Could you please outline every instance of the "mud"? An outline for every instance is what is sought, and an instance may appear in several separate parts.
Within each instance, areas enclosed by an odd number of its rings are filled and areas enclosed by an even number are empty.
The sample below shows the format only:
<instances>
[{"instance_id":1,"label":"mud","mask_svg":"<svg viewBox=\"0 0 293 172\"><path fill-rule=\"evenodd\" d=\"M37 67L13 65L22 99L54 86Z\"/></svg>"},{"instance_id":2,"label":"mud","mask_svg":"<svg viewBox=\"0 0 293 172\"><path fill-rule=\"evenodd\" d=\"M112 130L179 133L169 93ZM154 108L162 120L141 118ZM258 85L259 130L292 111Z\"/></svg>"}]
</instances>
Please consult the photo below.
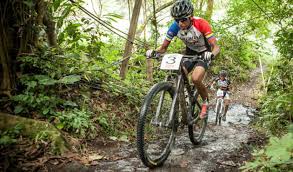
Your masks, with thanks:
<instances>
[{"instance_id":1,"label":"mud","mask_svg":"<svg viewBox=\"0 0 293 172\"><path fill-rule=\"evenodd\" d=\"M162 167L154 169L149 169L142 164L137 154L135 141L131 143L119 142L121 143L109 147L105 146L105 149L98 153L104 158L92 162L87 166L81 165L74 161L57 168L49 168L48 171L117 171L187 171L185 172L194 171L204 172L207 171L239 171L238 168L242 163L250 157L249 151L250 148L246 146L256 134L249 126L249 123L254 117L255 110L239 104L232 104L227 114L227 118L226 122L222 122L221 126L214 126L215 115L212 109L209 112L209 123L202 144L197 146L192 145L189 139L187 128L181 129L178 131L175 144L169 157Z\"/></svg>"}]
</instances>

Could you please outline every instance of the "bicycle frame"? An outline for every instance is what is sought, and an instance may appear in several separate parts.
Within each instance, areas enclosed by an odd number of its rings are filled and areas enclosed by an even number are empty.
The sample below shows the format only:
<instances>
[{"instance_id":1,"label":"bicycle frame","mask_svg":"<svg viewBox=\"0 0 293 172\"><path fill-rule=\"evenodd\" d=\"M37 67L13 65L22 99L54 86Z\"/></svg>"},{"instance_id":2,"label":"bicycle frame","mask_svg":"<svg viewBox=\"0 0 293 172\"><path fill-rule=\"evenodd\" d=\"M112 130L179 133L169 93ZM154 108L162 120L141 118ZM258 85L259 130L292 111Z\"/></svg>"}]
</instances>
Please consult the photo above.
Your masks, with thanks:
<instances>
[{"instance_id":1,"label":"bicycle frame","mask_svg":"<svg viewBox=\"0 0 293 172\"><path fill-rule=\"evenodd\" d=\"M218 122L220 126L221 124L221 119L223 116L225 109L224 98L226 93L225 92L224 90L224 96L217 96L216 103L215 111L216 115L216 125Z\"/></svg>"},{"instance_id":2,"label":"bicycle frame","mask_svg":"<svg viewBox=\"0 0 293 172\"><path fill-rule=\"evenodd\" d=\"M176 137L176 133L179 125L179 120L178 116L180 108L182 108L181 115L185 125L188 125L188 133L190 140L194 145L198 145L202 140L207 124L207 118L200 120L197 107L200 107L200 103L197 101L198 93L192 84L189 83L188 75L185 73L183 65L184 59L182 54L168 54L163 57L161 64L161 69L170 71L169 73L163 82L159 82L152 86L145 98L142 106L140 112L137 129L137 146L139 155L143 163L147 166L152 168L162 165L171 152ZM154 134L153 132L147 133L149 125L163 129L162 137L155 137L162 145L159 144L159 149L148 149L150 145L156 145L155 142L149 141L147 136ZM193 56L188 60L192 61L201 60L199 56ZM153 131L161 131L160 129ZM183 96L187 94L187 97Z\"/></svg>"},{"instance_id":3,"label":"bicycle frame","mask_svg":"<svg viewBox=\"0 0 293 172\"><path fill-rule=\"evenodd\" d=\"M164 126L165 127L169 127L169 126L174 118L175 111L176 109L175 107L179 101L178 100L180 92L181 91L185 92L184 91L184 85L187 90L188 94L191 95L191 86L189 83L189 81L183 69L183 64L181 60L180 68L176 73L175 84L176 84L174 97L172 103L171 108L171 112L170 110L168 121ZM152 123L153 124L154 124L161 127L162 126L162 122L158 123L157 120L160 113L164 98L165 92L163 92L162 94L161 92L159 103L156 112L154 120ZM186 102L184 105L188 112L187 117L187 119L191 119L191 106L188 106L187 108ZM172 71L168 71L172 74L167 76L166 77L164 81L166 81L170 82L169 78L174 72ZM190 100L190 96L188 96L188 99L189 103L194 103ZM195 100L197 105L199 106L199 103Z\"/></svg>"},{"instance_id":4,"label":"bicycle frame","mask_svg":"<svg viewBox=\"0 0 293 172\"><path fill-rule=\"evenodd\" d=\"M218 97L216 103L216 112L217 112L219 104L220 104L220 109L219 114L221 114L223 109L224 99L223 97Z\"/></svg>"}]
</instances>

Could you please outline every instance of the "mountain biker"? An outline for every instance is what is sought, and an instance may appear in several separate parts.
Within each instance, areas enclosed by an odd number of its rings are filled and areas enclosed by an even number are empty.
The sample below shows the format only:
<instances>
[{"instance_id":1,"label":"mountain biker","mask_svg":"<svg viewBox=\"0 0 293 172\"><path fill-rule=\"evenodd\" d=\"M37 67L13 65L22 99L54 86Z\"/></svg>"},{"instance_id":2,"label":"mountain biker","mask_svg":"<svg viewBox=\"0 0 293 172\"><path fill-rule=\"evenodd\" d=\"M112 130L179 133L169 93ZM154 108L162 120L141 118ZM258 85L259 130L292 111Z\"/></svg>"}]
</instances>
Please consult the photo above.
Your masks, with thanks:
<instances>
[{"instance_id":1,"label":"mountain biker","mask_svg":"<svg viewBox=\"0 0 293 172\"><path fill-rule=\"evenodd\" d=\"M220 49L212 32L211 27L207 21L201 18L193 17L194 8L192 4L189 0L177 0L171 8L171 16L173 17L174 21L167 31L166 37L161 46L156 50L148 50L146 53L147 58L155 57L166 52L169 45L173 38L176 36L184 42L186 46L186 55L200 55L205 60L197 62L185 61L183 64L185 68L184 71L191 72L193 68L192 76L192 80L194 84L198 90L204 102L203 103L200 115L201 120L207 116L208 100L208 94L207 89L202 82L204 78L208 65L219 53Z\"/></svg>"},{"instance_id":2,"label":"mountain biker","mask_svg":"<svg viewBox=\"0 0 293 172\"><path fill-rule=\"evenodd\" d=\"M212 88L215 83L216 83L217 88L217 92L220 91L224 91L224 97L225 111L223 115L223 121L226 121L226 113L227 113L230 102L229 92L228 92L230 88L230 80L229 82L227 71L223 70L222 69L219 73L218 77L214 78L212 83L211 86Z\"/></svg>"}]
</instances>

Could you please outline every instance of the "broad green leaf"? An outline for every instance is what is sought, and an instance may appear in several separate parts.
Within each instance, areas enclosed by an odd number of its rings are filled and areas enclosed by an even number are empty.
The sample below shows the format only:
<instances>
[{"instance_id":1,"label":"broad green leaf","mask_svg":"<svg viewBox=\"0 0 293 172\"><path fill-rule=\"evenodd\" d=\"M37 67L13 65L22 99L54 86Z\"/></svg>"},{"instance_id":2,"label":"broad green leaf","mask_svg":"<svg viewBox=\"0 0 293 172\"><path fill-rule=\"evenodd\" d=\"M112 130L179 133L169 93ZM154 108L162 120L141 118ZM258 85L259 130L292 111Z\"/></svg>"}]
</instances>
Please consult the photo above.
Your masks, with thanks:
<instances>
[{"instance_id":1,"label":"broad green leaf","mask_svg":"<svg viewBox=\"0 0 293 172\"><path fill-rule=\"evenodd\" d=\"M59 129L63 129L64 128L64 124L63 123L59 123L55 126Z\"/></svg>"},{"instance_id":2,"label":"broad green leaf","mask_svg":"<svg viewBox=\"0 0 293 172\"><path fill-rule=\"evenodd\" d=\"M46 75L37 75L34 77L38 80L39 84L44 85L52 85L56 84L57 81L54 79L53 79Z\"/></svg>"},{"instance_id":3,"label":"broad green leaf","mask_svg":"<svg viewBox=\"0 0 293 172\"><path fill-rule=\"evenodd\" d=\"M72 84L81 80L81 76L79 75L68 75L70 76L66 76L58 80L60 81L57 82L64 84Z\"/></svg>"},{"instance_id":4,"label":"broad green leaf","mask_svg":"<svg viewBox=\"0 0 293 172\"><path fill-rule=\"evenodd\" d=\"M29 88L36 88L34 87L38 84L37 83L36 81L30 81L32 82L28 82L27 85Z\"/></svg>"},{"instance_id":5,"label":"broad green leaf","mask_svg":"<svg viewBox=\"0 0 293 172\"><path fill-rule=\"evenodd\" d=\"M70 106L75 107L79 106L74 102L70 101L65 101L64 104L66 106Z\"/></svg>"},{"instance_id":6,"label":"broad green leaf","mask_svg":"<svg viewBox=\"0 0 293 172\"><path fill-rule=\"evenodd\" d=\"M45 108L42 112L43 115L49 114L47 113L51 110L49 108Z\"/></svg>"},{"instance_id":7,"label":"broad green leaf","mask_svg":"<svg viewBox=\"0 0 293 172\"><path fill-rule=\"evenodd\" d=\"M14 114L15 112L17 114L22 112L24 108L23 107L22 105L17 105L14 110Z\"/></svg>"}]
</instances>

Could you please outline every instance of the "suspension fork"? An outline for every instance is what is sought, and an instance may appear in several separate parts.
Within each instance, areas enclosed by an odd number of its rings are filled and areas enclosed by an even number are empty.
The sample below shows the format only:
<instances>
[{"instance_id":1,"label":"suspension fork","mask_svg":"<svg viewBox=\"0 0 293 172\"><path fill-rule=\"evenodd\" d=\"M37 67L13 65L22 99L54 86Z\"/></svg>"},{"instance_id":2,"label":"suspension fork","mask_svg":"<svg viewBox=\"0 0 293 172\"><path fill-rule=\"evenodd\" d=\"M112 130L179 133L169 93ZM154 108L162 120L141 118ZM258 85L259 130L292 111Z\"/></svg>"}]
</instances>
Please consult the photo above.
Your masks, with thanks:
<instances>
[{"instance_id":1,"label":"suspension fork","mask_svg":"<svg viewBox=\"0 0 293 172\"><path fill-rule=\"evenodd\" d=\"M221 104L220 111L221 114L225 112L222 111L224 110L224 105L225 107L224 103L224 99L223 98L219 99L221 100Z\"/></svg>"},{"instance_id":2,"label":"suspension fork","mask_svg":"<svg viewBox=\"0 0 293 172\"><path fill-rule=\"evenodd\" d=\"M176 85L175 94L174 94L172 103L171 108L169 115L169 116L167 123L163 126L169 126L170 122L171 123L175 113L176 109L175 109L177 101L180 88L181 85L182 75L178 75L178 77L176 79ZM162 122L158 122L158 118L161 111L162 105L163 107L163 102L165 95L165 91L161 93L158 105L156 109L156 112L154 120L151 123L155 125L162 126ZM168 81L168 78L166 77L165 81Z\"/></svg>"},{"instance_id":3,"label":"suspension fork","mask_svg":"<svg viewBox=\"0 0 293 172\"><path fill-rule=\"evenodd\" d=\"M223 103L223 98L217 98L216 107L216 113L218 109L218 106L220 106L220 111L217 113L221 114L222 112L223 107L222 109Z\"/></svg>"},{"instance_id":4,"label":"suspension fork","mask_svg":"<svg viewBox=\"0 0 293 172\"><path fill-rule=\"evenodd\" d=\"M163 102L165 95L165 91L161 93L158 105L156 109L155 117L154 120L151 121L152 124L162 126L162 123L160 122L158 122L158 118L161 111L162 105L163 107ZM168 79L171 75L167 76L166 76L164 80L166 83L168 80Z\"/></svg>"},{"instance_id":5,"label":"suspension fork","mask_svg":"<svg viewBox=\"0 0 293 172\"><path fill-rule=\"evenodd\" d=\"M176 87L175 92L172 103L171 108L169 115L169 118L167 124L169 125L172 121L174 119L174 115L177 109L176 110L176 106L178 99L179 92L182 84L182 74L179 74L176 80Z\"/></svg>"}]
</instances>

